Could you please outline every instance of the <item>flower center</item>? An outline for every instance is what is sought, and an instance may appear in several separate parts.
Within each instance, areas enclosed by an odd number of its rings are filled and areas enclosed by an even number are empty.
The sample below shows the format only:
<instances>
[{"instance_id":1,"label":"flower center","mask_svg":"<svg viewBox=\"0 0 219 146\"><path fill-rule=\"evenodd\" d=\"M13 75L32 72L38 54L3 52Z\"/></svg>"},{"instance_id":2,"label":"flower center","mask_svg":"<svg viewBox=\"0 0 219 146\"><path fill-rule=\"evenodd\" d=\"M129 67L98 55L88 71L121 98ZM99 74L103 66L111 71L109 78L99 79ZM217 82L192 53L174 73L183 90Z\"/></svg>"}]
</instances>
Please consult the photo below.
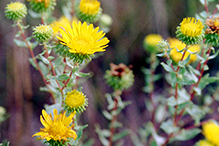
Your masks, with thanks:
<instances>
[{"instance_id":1,"label":"flower center","mask_svg":"<svg viewBox=\"0 0 219 146\"><path fill-rule=\"evenodd\" d=\"M65 101L68 106L72 108L76 108L82 106L83 106L83 105L85 101L85 96L81 93L77 91L73 91L69 93L68 93L66 97Z\"/></svg>"},{"instance_id":2,"label":"flower center","mask_svg":"<svg viewBox=\"0 0 219 146\"><path fill-rule=\"evenodd\" d=\"M183 20L181 24L181 27L180 28L183 34L191 37L195 37L201 35L203 27L202 23L198 20L197 20L194 18L187 18L183 19Z\"/></svg>"},{"instance_id":3,"label":"flower center","mask_svg":"<svg viewBox=\"0 0 219 146\"><path fill-rule=\"evenodd\" d=\"M80 9L83 13L88 14L96 14L99 10L100 4L101 3L96 0L82 0L80 4Z\"/></svg>"},{"instance_id":4,"label":"flower center","mask_svg":"<svg viewBox=\"0 0 219 146\"><path fill-rule=\"evenodd\" d=\"M57 122L53 123L53 125L51 127L50 132L49 130L50 135L56 136L59 135L65 135L66 131L66 126L61 122Z\"/></svg>"},{"instance_id":5,"label":"flower center","mask_svg":"<svg viewBox=\"0 0 219 146\"><path fill-rule=\"evenodd\" d=\"M13 3L11 4L7 7L11 10L15 10L14 11L18 10L22 8L22 4L18 3Z\"/></svg>"}]
</instances>

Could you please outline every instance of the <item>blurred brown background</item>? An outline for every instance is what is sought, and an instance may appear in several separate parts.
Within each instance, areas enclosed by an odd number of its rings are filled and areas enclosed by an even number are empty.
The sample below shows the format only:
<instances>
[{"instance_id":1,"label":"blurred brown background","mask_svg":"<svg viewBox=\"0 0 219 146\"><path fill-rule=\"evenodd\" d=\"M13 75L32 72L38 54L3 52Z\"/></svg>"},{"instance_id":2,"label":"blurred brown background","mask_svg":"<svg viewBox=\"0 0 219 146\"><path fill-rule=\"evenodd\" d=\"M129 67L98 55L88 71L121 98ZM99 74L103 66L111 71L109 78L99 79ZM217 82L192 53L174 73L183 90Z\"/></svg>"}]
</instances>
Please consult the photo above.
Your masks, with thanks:
<instances>
[{"instance_id":1,"label":"blurred brown background","mask_svg":"<svg viewBox=\"0 0 219 146\"><path fill-rule=\"evenodd\" d=\"M198 0L100 0L104 13L109 14L113 20L111 30L107 35L111 42L104 55L92 61L84 71L89 72L93 72L93 77L83 84L84 92L87 96L89 100L89 105L87 109L82 115L80 122L81 125L88 123L89 127L85 129L85 135L94 139L94 145L97 146L101 145L95 132L95 124L100 124L102 128L107 128L108 122L103 116L101 111L106 108L107 103L104 94L113 90L105 84L103 77L106 70L110 68L108 64L112 62L116 64L123 63L127 65L133 65L133 69L135 76L135 82L133 86L122 95L124 101L131 100L132 104L126 107L120 116L119 114L118 120L123 123L125 127L137 132L139 127L143 125L144 122L149 120L149 116L146 110L144 101L148 96L141 90L144 86L144 76L141 71L141 67L149 67L145 60L148 55L143 49L142 43L145 36L151 33L156 33L160 34L165 38L170 37L175 37L176 26L181 22L184 17L193 16L203 10ZM23 48L19 48L14 45L13 40L17 30L15 27L10 26L14 23L4 17L4 9L7 4L15 0L1 0L0 3L0 88L0 105L4 107L11 116L1 124L1 140L6 139L10 141L12 146L39 146L43 144L30 137L42 127L38 118L45 103L50 104L49 94L39 91L39 87L44 85L42 80L39 74L28 62L29 53L27 49ZM129 146L133 145L128 135L124 140L124 145ZM58 5L57 6L54 15L61 16ZM158 91L162 89L162 80L159 85ZM23 0L18 0L22 2L29 4ZM191 141L186 145L192 145ZM57 0L58 4L61 2L61 0ZM184 144L175 144L179 146Z\"/></svg>"}]
</instances>

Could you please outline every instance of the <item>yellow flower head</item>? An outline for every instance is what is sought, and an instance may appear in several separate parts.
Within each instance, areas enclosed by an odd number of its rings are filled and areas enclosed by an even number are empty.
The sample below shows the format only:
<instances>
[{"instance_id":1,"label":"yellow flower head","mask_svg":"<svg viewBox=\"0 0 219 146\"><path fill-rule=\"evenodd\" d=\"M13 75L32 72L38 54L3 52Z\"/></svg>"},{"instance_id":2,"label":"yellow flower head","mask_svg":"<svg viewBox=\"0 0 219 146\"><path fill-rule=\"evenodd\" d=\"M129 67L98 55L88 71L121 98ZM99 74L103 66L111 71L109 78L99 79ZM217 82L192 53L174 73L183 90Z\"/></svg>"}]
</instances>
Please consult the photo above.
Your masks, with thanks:
<instances>
[{"instance_id":1,"label":"yellow flower head","mask_svg":"<svg viewBox=\"0 0 219 146\"><path fill-rule=\"evenodd\" d=\"M81 12L83 12L85 14L91 14L94 15L92 14L97 14L99 10L100 6L100 2L97 0L81 0L80 4L80 8Z\"/></svg>"},{"instance_id":2,"label":"yellow flower head","mask_svg":"<svg viewBox=\"0 0 219 146\"><path fill-rule=\"evenodd\" d=\"M202 30L204 26L203 26L201 21L194 18L188 17L189 18L184 18L180 25L182 26L180 28L183 34L189 36L193 37L198 36L202 34Z\"/></svg>"},{"instance_id":3,"label":"yellow flower head","mask_svg":"<svg viewBox=\"0 0 219 146\"><path fill-rule=\"evenodd\" d=\"M106 50L103 48L106 48L109 41L105 36L104 38L105 33L102 32L104 31L99 31L99 27L98 27L94 29L93 24L87 25L86 21L82 24L79 20L79 23L75 23L73 20L72 27L71 26L67 24L65 28L64 26L64 29L60 29L60 32L62 37L57 36L57 37L61 42L61 44L65 45L69 48L69 52L71 53L82 54L86 55L87 54L93 54L97 52L103 52Z\"/></svg>"},{"instance_id":4,"label":"yellow flower head","mask_svg":"<svg viewBox=\"0 0 219 146\"><path fill-rule=\"evenodd\" d=\"M72 130L74 123L71 127L70 125L73 121L72 118L74 117L75 113L76 112L71 113L67 118L66 113L66 112L59 114L57 114L57 109L54 109L53 112L54 116L53 118L51 114L47 114L45 110L42 110L42 115L40 116L40 120L44 128L41 128L39 132L33 135L32 137L36 136L40 136L39 139L46 139L46 141L51 141L49 140L58 141L66 141L68 137L69 138L73 138L75 140L77 137L76 131Z\"/></svg>"},{"instance_id":5,"label":"yellow flower head","mask_svg":"<svg viewBox=\"0 0 219 146\"><path fill-rule=\"evenodd\" d=\"M198 142L198 146L215 146L206 140L201 140Z\"/></svg>"},{"instance_id":6,"label":"yellow flower head","mask_svg":"<svg viewBox=\"0 0 219 146\"><path fill-rule=\"evenodd\" d=\"M184 51L183 52L177 52L182 50L186 47L186 44L182 43L182 42L175 38L171 38L169 39L168 39L170 46L170 48L174 48L170 51L170 56L174 61L178 63L181 59ZM193 62L196 61L197 57L197 55L195 54L191 54L189 52L189 51L194 53L197 52L197 54L200 50L200 45L192 45L194 46L190 46L188 50L190 50L186 52L184 57L183 60L185 60L189 55L189 53L190 55L190 59L188 63L188 64ZM178 48L178 51L177 50Z\"/></svg>"},{"instance_id":7,"label":"yellow flower head","mask_svg":"<svg viewBox=\"0 0 219 146\"><path fill-rule=\"evenodd\" d=\"M67 93L67 95L65 99L65 105L66 109L72 112L75 111L79 112L79 113L84 111L85 110L87 109L84 107L88 106L88 104L87 99L83 93L76 90L74 90L72 91Z\"/></svg>"},{"instance_id":8,"label":"yellow flower head","mask_svg":"<svg viewBox=\"0 0 219 146\"><path fill-rule=\"evenodd\" d=\"M157 46L158 42L160 42L162 40L162 36L157 34L150 34L146 36L144 40L145 42L146 43L151 46Z\"/></svg>"},{"instance_id":9,"label":"yellow flower head","mask_svg":"<svg viewBox=\"0 0 219 146\"><path fill-rule=\"evenodd\" d=\"M208 141L217 146L219 146L219 136L218 138L219 134L219 125L217 124L213 121L210 121L202 125L203 129L203 134Z\"/></svg>"},{"instance_id":10,"label":"yellow flower head","mask_svg":"<svg viewBox=\"0 0 219 146\"><path fill-rule=\"evenodd\" d=\"M158 41L159 42L163 39L161 35L157 34L150 34L146 36L144 40L144 44L143 42L145 50L150 52L153 53L153 52L156 53L160 50L159 49L157 45L158 45Z\"/></svg>"},{"instance_id":11,"label":"yellow flower head","mask_svg":"<svg viewBox=\"0 0 219 146\"><path fill-rule=\"evenodd\" d=\"M98 21L99 20L102 13L102 10L100 6L100 2L97 0L81 0L80 3L77 3L75 9L76 14L78 18L82 21L85 21L89 23L93 23Z\"/></svg>"},{"instance_id":12,"label":"yellow flower head","mask_svg":"<svg viewBox=\"0 0 219 146\"><path fill-rule=\"evenodd\" d=\"M64 16L63 16L60 18L58 19L60 20L54 21L49 25L52 27L54 34L53 32L54 36L58 35L60 27L66 25L67 24L71 25L69 24L71 23L69 19L68 19Z\"/></svg>"},{"instance_id":13,"label":"yellow flower head","mask_svg":"<svg viewBox=\"0 0 219 146\"><path fill-rule=\"evenodd\" d=\"M15 20L20 20L26 16L27 12L26 4L25 6L23 3L17 2L11 2L10 5L9 3L5 9L5 15L8 19Z\"/></svg>"},{"instance_id":14,"label":"yellow flower head","mask_svg":"<svg viewBox=\"0 0 219 146\"><path fill-rule=\"evenodd\" d=\"M185 44L189 45L193 44L197 44L201 42L203 39L204 35L204 31L203 29L204 27L201 21L194 18L188 17L189 18L184 18L182 22L181 21L180 26L177 27L177 31L176 32L178 39L185 43Z\"/></svg>"}]
</instances>

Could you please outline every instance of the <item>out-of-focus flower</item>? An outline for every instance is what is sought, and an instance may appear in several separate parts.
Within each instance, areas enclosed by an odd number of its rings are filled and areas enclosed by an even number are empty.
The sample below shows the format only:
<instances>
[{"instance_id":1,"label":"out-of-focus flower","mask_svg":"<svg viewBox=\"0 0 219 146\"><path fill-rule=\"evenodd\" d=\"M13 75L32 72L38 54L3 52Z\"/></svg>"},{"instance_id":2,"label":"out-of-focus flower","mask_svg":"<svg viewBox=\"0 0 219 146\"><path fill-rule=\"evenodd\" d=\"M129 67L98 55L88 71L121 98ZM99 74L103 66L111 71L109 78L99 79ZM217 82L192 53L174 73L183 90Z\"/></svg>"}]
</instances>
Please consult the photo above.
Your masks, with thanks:
<instances>
[{"instance_id":1,"label":"out-of-focus flower","mask_svg":"<svg viewBox=\"0 0 219 146\"><path fill-rule=\"evenodd\" d=\"M208 141L217 146L219 146L219 137L218 139L219 131L219 126L216 122L212 121L210 121L202 125L203 129L203 134Z\"/></svg>"},{"instance_id":2,"label":"out-of-focus flower","mask_svg":"<svg viewBox=\"0 0 219 146\"><path fill-rule=\"evenodd\" d=\"M107 84L109 84L112 88L113 86L114 90L122 90L130 88L133 85L134 81L134 75L132 71L133 70L129 70L131 69L124 64L122 63L118 64L120 65L116 65L112 63L111 62L110 67L111 69L106 71L106 73L104 77L106 80Z\"/></svg>"},{"instance_id":3,"label":"out-of-focus flower","mask_svg":"<svg viewBox=\"0 0 219 146\"><path fill-rule=\"evenodd\" d=\"M79 5L76 5L76 14L81 21L85 21L89 23L93 23L99 20L100 17L102 13L102 10L100 6L100 2L97 0L81 0Z\"/></svg>"},{"instance_id":4,"label":"out-of-focus flower","mask_svg":"<svg viewBox=\"0 0 219 146\"><path fill-rule=\"evenodd\" d=\"M205 31L205 43L212 46L219 46L219 17L214 18L208 19L207 18L206 23L208 27Z\"/></svg>"},{"instance_id":5,"label":"out-of-focus flower","mask_svg":"<svg viewBox=\"0 0 219 146\"><path fill-rule=\"evenodd\" d=\"M53 29L48 25L38 25L40 26L36 26L33 30L34 30L33 35L37 40L37 41L41 42L45 42L49 41L52 37L53 33Z\"/></svg>"},{"instance_id":6,"label":"out-of-focus flower","mask_svg":"<svg viewBox=\"0 0 219 146\"><path fill-rule=\"evenodd\" d=\"M161 35L157 34L150 34L145 37L143 45L144 45L145 50L151 53L155 53L159 52L159 49L157 45L158 45L158 41L159 42L163 39Z\"/></svg>"},{"instance_id":7,"label":"out-of-focus flower","mask_svg":"<svg viewBox=\"0 0 219 146\"><path fill-rule=\"evenodd\" d=\"M22 19L23 18L27 15L27 10L26 5L22 4L24 3L16 2L12 2L6 6L5 9L5 16L9 19L17 21Z\"/></svg>"},{"instance_id":8,"label":"out-of-focus flower","mask_svg":"<svg viewBox=\"0 0 219 146\"><path fill-rule=\"evenodd\" d=\"M66 97L65 98L65 106L68 111L73 112L75 111L79 113L84 112L82 111L86 110L86 106L88 106L88 102L87 99L83 93L76 90L74 90L72 91L67 93Z\"/></svg>"},{"instance_id":9,"label":"out-of-focus flower","mask_svg":"<svg viewBox=\"0 0 219 146\"><path fill-rule=\"evenodd\" d=\"M32 137L36 136L40 136L39 139L44 139L49 143L58 143L67 141L68 138L72 138L75 140L77 137L77 135L75 131L73 130L72 129L74 125L70 126L73 120L72 121L73 116L74 118L75 112L71 113L67 118L66 113L66 112L59 114L57 113L57 109L54 109L53 112L53 118L51 114L47 114L45 110L42 110L42 115L40 116L40 120L44 128L41 128L39 132L33 135Z\"/></svg>"},{"instance_id":10,"label":"out-of-focus flower","mask_svg":"<svg viewBox=\"0 0 219 146\"><path fill-rule=\"evenodd\" d=\"M58 35L60 27L65 26L67 24L69 24L70 26L71 23L69 19L64 16L62 16L62 17L57 20L58 21L54 21L49 25L52 27L54 36Z\"/></svg>"},{"instance_id":11,"label":"out-of-focus flower","mask_svg":"<svg viewBox=\"0 0 219 146\"><path fill-rule=\"evenodd\" d=\"M28 0L26 1L30 1L30 6L33 11L40 13L44 12L48 10L54 9L54 7L56 4L56 0Z\"/></svg>"},{"instance_id":12,"label":"out-of-focus flower","mask_svg":"<svg viewBox=\"0 0 219 146\"><path fill-rule=\"evenodd\" d=\"M201 140L198 142L199 143L194 146L216 146L206 140Z\"/></svg>"},{"instance_id":13,"label":"out-of-focus flower","mask_svg":"<svg viewBox=\"0 0 219 146\"><path fill-rule=\"evenodd\" d=\"M182 42L175 38L170 38L168 39L170 46L170 48L174 48L170 51L170 56L172 59L174 61L178 63L181 59L183 55L183 53L184 51L181 50L185 49L186 45L187 44L182 43ZM196 52L199 53L200 51L200 47L201 49L200 45L192 45L194 46L190 46L186 52L184 57L183 60L185 60L189 55L190 53L190 59L188 63L188 64L192 63L197 60L197 56L196 54L192 54L189 52L196 53ZM183 52L178 52L181 51Z\"/></svg>"},{"instance_id":14,"label":"out-of-focus flower","mask_svg":"<svg viewBox=\"0 0 219 146\"><path fill-rule=\"evenodd\" d=\"M203 40L204 36L204 31L203 29L204 27L201 21L194 18L188 17L189 18L184 18L183 20L177 28L176 35L177 33L177 38L187 45L191 45L200 43Z\"/></svg>"}]
</instances>

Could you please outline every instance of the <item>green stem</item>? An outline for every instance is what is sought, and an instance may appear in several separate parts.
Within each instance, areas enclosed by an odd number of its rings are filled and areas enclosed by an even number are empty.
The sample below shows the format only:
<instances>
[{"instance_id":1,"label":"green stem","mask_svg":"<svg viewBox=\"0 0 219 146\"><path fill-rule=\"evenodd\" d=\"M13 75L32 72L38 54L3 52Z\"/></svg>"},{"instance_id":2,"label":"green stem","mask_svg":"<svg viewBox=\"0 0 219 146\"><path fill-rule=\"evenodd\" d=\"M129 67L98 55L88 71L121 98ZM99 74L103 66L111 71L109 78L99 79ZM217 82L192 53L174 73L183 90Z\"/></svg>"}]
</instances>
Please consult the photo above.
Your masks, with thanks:
<instances>
[{"instance_id":1,"label":"green stem","mask_svg":"<svg viewBox=\"0 0 219 146\"><path fill-rule=\"evenodd\" d=\"M44 42L44 47L46 51L46 57L49 61L52 71L53 75L56 76L55 68L54 67L51 60L47 58L49 57L49 55L46 42ZM64 94L61 86L59 82L57 81L59 80L55 80L61 93L62 97L63 98L64 98Z\"/></svg>"},{"instance_id":2,"label":"green stem","mask_svg":"<svg viewBox=\"0 0 219 146\"><path fill-rule=\"evenodd\" d=\"M25 44L26 44L28 49L29 49L30 54L36 66L36 67L40 74L47 88L49 89L48 84L49 84L46 80L43 74L41 69L40 68L38 63L35 57L32 47L28 42L24 33L22 29L22 27L19 21L18 20L17 25L21 33L21 35L24 40ZM55 104L55 99L52 93L52 91L49 92L52 98L53 103Z\"/></svg>"},{"instance_id":3,"label":"green stem","mask_svg":"<svg viewBox=\"0 0 219 146\"><path fill-rule=\"evenodd\" d=\"M116 114L118 106L118 99L120 96L122 92L123 91L117 90L115 91L114 106L114 107L112 111L112 113L114 113L113 117L110 123L110 133L109 142L109 146L112 146L113 141L113 137L115 129L114 124L116 120L117 116L117 112Z\"/></svg>"}]
</instances>

